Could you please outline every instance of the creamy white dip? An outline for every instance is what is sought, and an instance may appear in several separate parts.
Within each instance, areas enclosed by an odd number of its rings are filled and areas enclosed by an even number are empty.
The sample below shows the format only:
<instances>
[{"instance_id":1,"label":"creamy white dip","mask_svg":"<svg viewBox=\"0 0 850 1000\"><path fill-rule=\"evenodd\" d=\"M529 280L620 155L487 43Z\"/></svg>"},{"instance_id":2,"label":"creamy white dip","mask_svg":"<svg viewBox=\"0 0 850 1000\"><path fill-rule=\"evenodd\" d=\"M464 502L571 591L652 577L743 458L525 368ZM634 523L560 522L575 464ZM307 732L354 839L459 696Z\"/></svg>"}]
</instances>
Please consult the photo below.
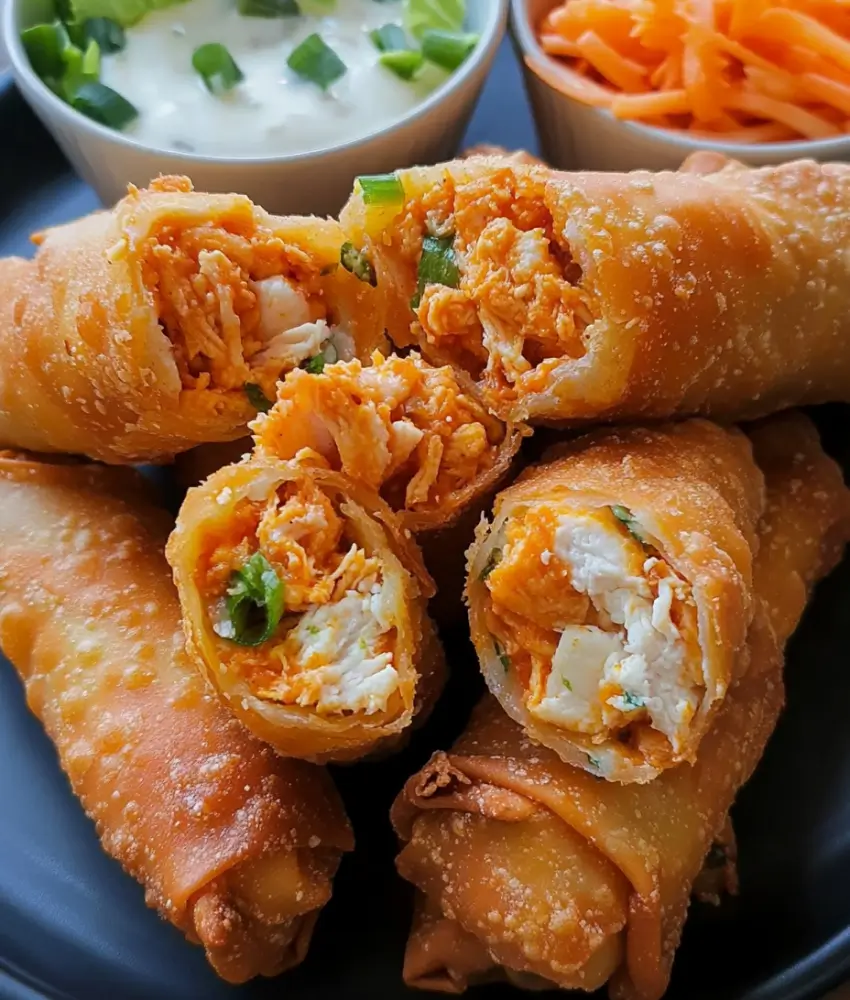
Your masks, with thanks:
<instances>
[{"instance_id":1,"label":"creamy white dip","mask_svg":"<svg viewBox=\"0 0 850 1000\"><path fill-rule=\"evenodd\" d=\"M401 24L401 3L381 3L374 0L338 0L335 11L326 16L309 15L271 19L240 16L234 0L191 0L185 3L151 13L126 31L127 45L122 51L102 57L101 81L132 103L140 114L123 132L153 148L235 157L272 156L331 147L361 137L404 116L445 79L447 73L427 63L415 80L404 81L378 62L379 53L368 32L389 23ZM287 59L294 49L314 32L344 61L348 71L325 91L287 68ZM191 63L194 49L211 41L224 44L244 75L244 81L220 96L210 93Z\"/></svg>"}]
</instances>

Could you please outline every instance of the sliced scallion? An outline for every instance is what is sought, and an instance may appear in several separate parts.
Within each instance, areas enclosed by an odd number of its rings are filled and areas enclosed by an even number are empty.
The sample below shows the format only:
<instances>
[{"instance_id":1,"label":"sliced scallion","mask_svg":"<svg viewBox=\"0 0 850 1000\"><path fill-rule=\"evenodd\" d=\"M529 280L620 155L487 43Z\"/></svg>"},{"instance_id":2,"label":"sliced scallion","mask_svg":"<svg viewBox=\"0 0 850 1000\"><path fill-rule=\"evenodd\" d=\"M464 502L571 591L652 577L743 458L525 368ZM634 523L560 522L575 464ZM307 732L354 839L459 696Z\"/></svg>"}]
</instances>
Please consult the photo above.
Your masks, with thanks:
<instances>
[{"instance_id":1,"label":"sliced scallion","mask_svg":"<svg viewBox=\"0 0 850 1000\"><path fill-rule=\"evenodd\" d=\"M295 73L319 86L322 90L326 90L337 80L345 74L347 67L332 48L327 45L318 33L313 33L294 49L286 63Z\"/></svg>"},{"instance_id":2,"label":"sliced scallion","mask_svg":"<svg viewBox=\"0 0 850 1000\"><path fill-rule=\"evenodd\" d=\"M250 404L259 412L268 412L274 403L266 397L261 387L255 383L245 383L243 387L246 396Z\"/></svg>"},{"instance_id":3,"label":"sliced scallion","mask_svg":"<svg viewBox=\"0 0 850 1000\"><path fill-rule=\"evenodd\" d=\"M65 67L64 52L71 43L65 26L59 20L51 23L37 24L21 32L21 40L34 72L44 81L59 80L64 73Z\"/></svg>"},{"instance_id":4,"label":"sliced scallion","mask_svg":"<svg viewBox=\"0 0 850 1000\"><path fill-rule=\"evenodd\" d=\"M271 637L278 625L283 614L285 597L284 584L264 555L259 551L254 553L242 568L232 574L227 592L226 609L226 619L213 627L217 634L242 646L258 646Z\"/></svg>"},{"instance_id":5,"label":"sliced scallion","mask_svg":"<svg viewBox=\"0 0 850 1000\"><path fill-rule=\"evenodd\" d=\"M409 50L410 46L405 32L398 24L389 23L370 31L370 38L377 49L382 52Z\"/></svg>"},{"instance_id":6,"label":"sliced scallion","mask_svg":"<svg viewBox=\"0 0 850 1000\"><path fill-rule=\"evenodd\" d=\"M237 9L239 14L247 17L278 18L299 16L302 12L297 0L237 0Z\"/></svg>"},{"instance_id":7,"label":"sliced scallion","mask_svg":"<svg viewBox=\"0 0 850 1000\"><path fill-rule=\"evenodd\" d=\"M325 357L323 353L319 353L303 362L300 367L310 374L322 374L326 363Z\"/></svg>"},{"instance_id":8,"label":"sliced scallion","mask_svg":"<svg viewBox=\"0 0 850 1000\"><path fill-rule=\"evenodd\" d=\"M442 237L428 235L424 238L418 270L418 283L417 292L411 304L414 309L418 307L426 287L430 284L437 284L455 288L459 287L460 275L456 253L454 249L454 234Z\"/></svg>"},{"instance_id":9,"label":"sliced scallion","mask_svg":"<svg viewBox=\"0 0 850 1000\"><path fill-rule=\"evenodd\" d=\"M244 75L226 47L220 43L207 43L195 49L192 56L192 66L202 78L207 89L212 93L217 94L230 90L244 79Z\"/></svg>"},{"instance_id":10,"label":"sliced scallion","mask_svg":"<svg viewBox=\"0 0 850 1000\"><path fill-rule=\"evenodd\" d=\"M399 178L394 174L366 175L356 178L355 191L359 193L365 205L365 229L370 236L375 236L388 226L403 209L405 198L403 186Z\"/></svg>"},{"instance_id":11,"label":"sliced scallion","mask_svg":"<svg viewBox=\"0 0 850 1000\"><path fill-rule=\"evenodd\" d=\"M405 25L412 36L420 40L427 30L460 31L463 26L466 10L466 0L406 0L405 9Z\"/></svg>"},{"instance_id":12,"label":"sliced scallion","mask_svg":"<svg viewBox=\"0 0 850 1000\"><path fill-rule=\"evenodd\" d=\"M476 34L444 31L440 30L427 30L422 37L421 46L424 59L449 71L453 71L460 67L478 43L480 37Z\"/></svg>"},{"instance_id":13,"label":"sliced scallion","mask_svg":"<svg viewBox=\"0 0 850 1000\"><path fill-rule=\"evenodd\" d=\"M373 266L367 255L358 249L349 241L342 245L340 253L340 262L344 268L360 280L369 284L373 287L377 285L377 277Z\"/></svg>"},{"instance_id":14,"label":"sliced scallion","mask_svg":"<svg viewBox=\"0 0 850 1000\"><path fill-rule=\"evenodd\" d=\"M132 104L114 90L97 81L85 82L78 88L69 102L75 109L88 117L101 124L120 130L137 117L138 111Z\"/></svg>"},{"instance_id":15,"label":"sliced scallion","mask_svg":"<svg viewBox=\"0 0 850 1000\"><path fill-rule=\"evenodd\" d=\"M126 45L126 37L123 27L111 18L103 17L93 17L84 22L82 26L83 36L86 41L96 41L102 54L111 54L123 50Z\"/></svg>"},{"instance_id":16,"label":"sliced scallion","mask_svg":"<svg viewBox=\"0 0 850 1000\"><path fill-rule=\"evenodd\" d=\"M421 52L414 50L399 50L397 51L383 52L379 57L379 62L402 80L411 80L424 64L424 58Z\"/></svg>"}]
</instances>

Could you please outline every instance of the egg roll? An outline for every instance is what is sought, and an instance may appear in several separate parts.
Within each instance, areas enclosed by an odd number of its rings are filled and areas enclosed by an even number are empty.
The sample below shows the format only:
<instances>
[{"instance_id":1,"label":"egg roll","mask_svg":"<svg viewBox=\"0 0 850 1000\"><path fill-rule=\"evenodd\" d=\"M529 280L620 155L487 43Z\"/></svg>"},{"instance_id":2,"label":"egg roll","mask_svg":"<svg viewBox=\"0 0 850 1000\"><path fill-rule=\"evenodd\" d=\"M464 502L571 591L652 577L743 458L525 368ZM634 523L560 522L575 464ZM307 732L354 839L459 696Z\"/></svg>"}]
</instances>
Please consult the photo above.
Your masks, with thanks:
<instances>
[{"instance_id":1,"label":"egg roll","mask_svg":"<svg viewBox=\"0 0 850 1000\"><path fill-rule=\"evenodd\" d=\"M607 983L615 1000L659 1000L666 988L692 890L716 838L724 839L729 807L760 759L783 704L783 647L803 612L810 587L835 564L850 533L850 498L837 467L821 451L816 433L803 417L790 416L771 421L752 434L756 453L767 480L767 502L759 530L760 544L754 569L755 611L737 677L693 764L682 764L646 784L622 784L601 780L531 740L489 694L476 709L468 728L449 754L438 753L406 785L393 807L393 823L405 842L396 865L426 898L425 913L411 935L405 962L407 984L460 993L468 983L502 968L519 984L591 991Z\"/></svg>"},{"instance_id":2,"label":"egg roll","mask_svg":"<svg viewBox=\"0 0 850 1000\"><path fill-rule=\"evenodd\" d=\"M680 172L566 173L501 158L475 158L396 172L397 184L364 189L361 180L340 218L350 240L370 256L387 298L388 332L398 344L416 343L429 361L463 368L474 379L488 408L502 419L560 424L701 414L727 419L751 419L797 404L850 399L850 308L850 258L840 250L850 241L850 166L800 161L752 170L732 161L720 168L703 157Z\"/></svg>"},{"instance_id":3,"label":"egg roll","mask_svg":"<svg viewBox=\"0 0 850 1000\"><path fill-rule=\"evenodd\" d=\"M381 497L338 472L302 461L288 462L260 458L224 467L187 493L166 550L180 596L188 648L200 670L250 732L284 755L317 761L344 761L396 747L417 715L425 718L443 683L443 651L425 607L434 589L415 544Z\"/></svg>"},{"instance_id":4,"label":"egg roll","mask_svg":"<svg viewBox=\"0 0 850 1000\"><path fill-rule=\"evenodd\" d=\"M406 528L415 533L445 528L503 479L520 447L524 429L503 424L483 407L465 374L448 367L432 367L414 351L403 357L375 352L366 367L357 360L326 365L320 372L293 370L279 383L277 401L270 411L259 415L252 425L257 453L289 461L304 449L323 457L329 466L375 491L399 514Z\"/></svg>"},{"instance_id":5,"label":"egg roll","mask_svg":"<svg viewBox=\"0 0 850 1000\"><path fill-rule=\"evenodd\" d=\"M205 684L185 653L177 598L163 552L170 519L145 499L145 482L132 470L73 464L53 465L7 454L0 458L0 645L23 679L30 708L42 721L77 797L96 826L102 845L144 887L146 902L201 947L218 975L235 984L257 975L273 976L304 959L317 916L330 897L333 878L343 853L353 848L352 833L340 799L325 770L300 761L282 759L246 732Z\"/></svg>"},{"instance_id":6,"label":"egg roll","mask_svg":"<svg viewBox=\"0 0 850 1000\"><path fill-rule=\"evenodd\" d=\"M596 432L554 449L495 499L492 521L481 521L470 551L466 591L472 634L486 682L505 710L534 737L568 762L614 781L649 781L664 769L693 758L734 679L754 611L752 567L765 500L764 478L745 433L697 418L677 424Z\"/></svg>"},{"instance_id":7,"label":"egg roll","mask_svg":"<svg viewBox=\"0 0 850 1000\"><path fill-rule=\"evenodd\" d=\"M194 192L187 178L158 178L147 190L134 189L113 208L37 234L36 258L0 260L0 447L82 454L115 464L168 458L201 442L229 441L245 434L249 419L272 397L279 375L314 357L366 357L383 342L383 321L376 289L339 265L344 235L334 220L271 216L243 195Z\"/></svg>"}]
</instances>

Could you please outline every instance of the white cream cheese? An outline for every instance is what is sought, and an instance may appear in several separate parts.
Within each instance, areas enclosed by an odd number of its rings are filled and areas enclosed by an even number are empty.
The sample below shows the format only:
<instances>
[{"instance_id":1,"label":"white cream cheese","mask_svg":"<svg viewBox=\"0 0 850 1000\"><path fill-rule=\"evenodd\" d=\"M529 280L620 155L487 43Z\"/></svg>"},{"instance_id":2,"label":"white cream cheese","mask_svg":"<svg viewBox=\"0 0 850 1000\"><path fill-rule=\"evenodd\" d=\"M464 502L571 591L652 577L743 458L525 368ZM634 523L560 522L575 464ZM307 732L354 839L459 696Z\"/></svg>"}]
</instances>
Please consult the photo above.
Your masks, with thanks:
<instances>
[{"instance_id":1,"label":"white cream cheese","mask_svg":"<svg viewBox=\"0 0 850 1000\"><path fill-rule=\"evenodd\" d=\"M389 23L400 23L401 3L380 3L375 0L340 0L330 15L265 18L240 16L234 0L192 0L148 14L140 23L127 29L125 50L102 57L101 81L132 103L140 114L125 130L126 135L155 148L233 157L273 156L332 147L363 136L404 116L440 84L447 74L428 63L414 81L404 81L381 64L368 32ZM346 65L346 72L326 91L288 69L287 60L295 47L316 32ZM243 81L222 95L211 94L191 63L195 48L212 41L224 44L244 75Z\"/></svg>"}]
</instances>

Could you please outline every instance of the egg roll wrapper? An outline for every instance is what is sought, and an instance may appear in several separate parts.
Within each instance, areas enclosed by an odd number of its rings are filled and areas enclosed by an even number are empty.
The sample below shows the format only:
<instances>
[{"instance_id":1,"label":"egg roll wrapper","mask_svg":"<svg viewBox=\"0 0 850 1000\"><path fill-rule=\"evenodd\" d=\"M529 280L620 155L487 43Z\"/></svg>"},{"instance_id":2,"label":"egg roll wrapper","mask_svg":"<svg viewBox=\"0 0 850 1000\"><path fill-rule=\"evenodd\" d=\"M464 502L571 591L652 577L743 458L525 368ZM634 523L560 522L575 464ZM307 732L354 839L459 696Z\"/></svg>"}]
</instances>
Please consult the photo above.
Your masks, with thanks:
<instances>
[{"instance_id":1,"label":"egg roll wrapper","mask_svg":"<svg viewBox=\"0 0 850 1000\"><path fill-rule=\"evenodd\" d=\"M217 973L232 983L281 972L304 959L317 914L330 897L332 880L342 853L353 848L352 834L341 802L326 771L300 761L284 760L249 735L206 686L185 654L178 601L163 553L170 518L145 500L146 484L134 471L81 465L52 465L6 455L0 459L0 642L24 682L28 705L44 724L73 790L97 828L102 845L144 887L146 902L195 942L200 942Z\"/></svg>"},{"instance_id":2,"label":"egg roll wrapper","mask_svg":"<svg viewBox=\"0 0 850 1000\"><path fill-rule=\"evenodd\" d=\"M534 737L569 762L617 781L647 781L683 760L693 760L739 668L754 608L753 562L758 546L757 528L765 503L764 479L747 437L738 429L725 429L706 420L694 419L678 424L595 432L554 448L497 497L491 521L480 523L470 554L466 589L473 639L487 684L506 711ZM632 739L624 743L616 726L594 734L556 725L530 710L520 669L507 668L493 637L488 610L493 604L489 588L498 578L491 564L500 551L506 522L522 523L524 515L539 505L564 503L582 513L624 508L632 516L639 532L690 587L690 597L695 607L698 648L686 651L700 677L699 700L693 716L678 734L677 746L647 718L632 722ZM541 580L549 579L548 590L537 583L544 596L562 586L570 592L569 566L550 553L551 562L533 567ZM619 531L623 546L633 546L629 531ZM516 587L530 587L533 583L517 580Z\"/></svg>"},{"instance_id":3,"label":"egg roll wrapper","mask_svg":"<svg viewBox=\"0 0 850 1000\"><path fill-rule=\"evenodd\" d=\"M221 469L187 494L166 550L181 600L188 649L197 667L251 733L274 747L280 754L315 761L345 762L397 748L409 736L408 727L428 717L445 680L445 662L442 646L427 612L427 600L433 593L433 586L415 542L380 496L333 470L256 457ZM389 588L396 632L392 664L398 673L398 689L382 711L320 712L315 705L292 704L264 693L226 662L234 644L216 634L201 578L211 544L238 523L243 500L268 500L286 483L314 482L320 491L338 505L339 514L366 551L381 558L385 586ZM271 661L272 654L262 645L259 655Z\"/></svg>"},{"instance_id":4,"label":"egg roll wrapper","mask_svg":"<svg viewBox=\"0 0 850 1000\"><path fill-rule=\"evenodd\" d=\"M406 199L398 214L369 215L357 190L340 216L351 239L373 257L380 286L395 293L388 307L388 330L397 344L416 342L429 360L464 367L477 380L486 404L500 417L518 422L570 423L700 414L748 420L792 405L850 398L850 362L847 297L850 260L842 251L850 238L850 166L804 160L756 169L699 155L679 172L563 173L544 167L482 157L399 171ZM458 288L432 284L424 288L414 316L409 304L417 291L417 273L424 237L453 235L459 273Z\"/></svg>"},{"instance_id":5,"label":"egg roll wrapper","mask_svg":"<svg viewBox=\"0 0 850 1000\"><path fill-rule=\"evenodd\" d=\"M373 289L337 265L344 236L336 223L326 219L271 216L243 195L194 192L186 178L161 178L144 191L134 189L113 208L37 234L38 250L33 260L0 260L0 447L84 454L112 464L164 459L200 443L232 440L244 434L256 411L243 386L255 382L271 398L277 377L301 358L266 360L257 331L261 310L253 281L281 275L308 299L314 312L346 330L355 351L367 355L384 341L381 310Z\"/></svg>"},{"instance_id":6,"label":"egg roll wrapper","mask_svg":"<svg viewBox=\"0 0 850 1000\"><path fill-rule=\"evenodd\" d=\"M397 862L400 873L429 897L429 906L459 926L458 936L474 935L498 963L569 988L595 989L608 978L610 996L624 1000L659 1000L666 988L694 883L714 840L728 838L727 815L737 792L756 767L783 704L783 646L803 613L809 588L836 563L848 537L848 494L837 467L822 453L815 430L803 417L790 416L773 419L753 432L756 455L766 475L768 499L759 533L761 541L755 569L756 607L740 671L694 763L672 768L647 784L619 784L598 779L530 740L489 695L479 704L465 733L449 754L437 753L421 772L410 779L393 807L393 822L405 843ZM440 961L445 965L444 977L463 984L468 954L454 970L450 953L430 942L430 956L418 955L419 939L413 936L405 967L435 974ZM548 850L547 828L565 837L564 851ZM578 851L567 842L577 837Z\"/></svg>"}]
</instances>

